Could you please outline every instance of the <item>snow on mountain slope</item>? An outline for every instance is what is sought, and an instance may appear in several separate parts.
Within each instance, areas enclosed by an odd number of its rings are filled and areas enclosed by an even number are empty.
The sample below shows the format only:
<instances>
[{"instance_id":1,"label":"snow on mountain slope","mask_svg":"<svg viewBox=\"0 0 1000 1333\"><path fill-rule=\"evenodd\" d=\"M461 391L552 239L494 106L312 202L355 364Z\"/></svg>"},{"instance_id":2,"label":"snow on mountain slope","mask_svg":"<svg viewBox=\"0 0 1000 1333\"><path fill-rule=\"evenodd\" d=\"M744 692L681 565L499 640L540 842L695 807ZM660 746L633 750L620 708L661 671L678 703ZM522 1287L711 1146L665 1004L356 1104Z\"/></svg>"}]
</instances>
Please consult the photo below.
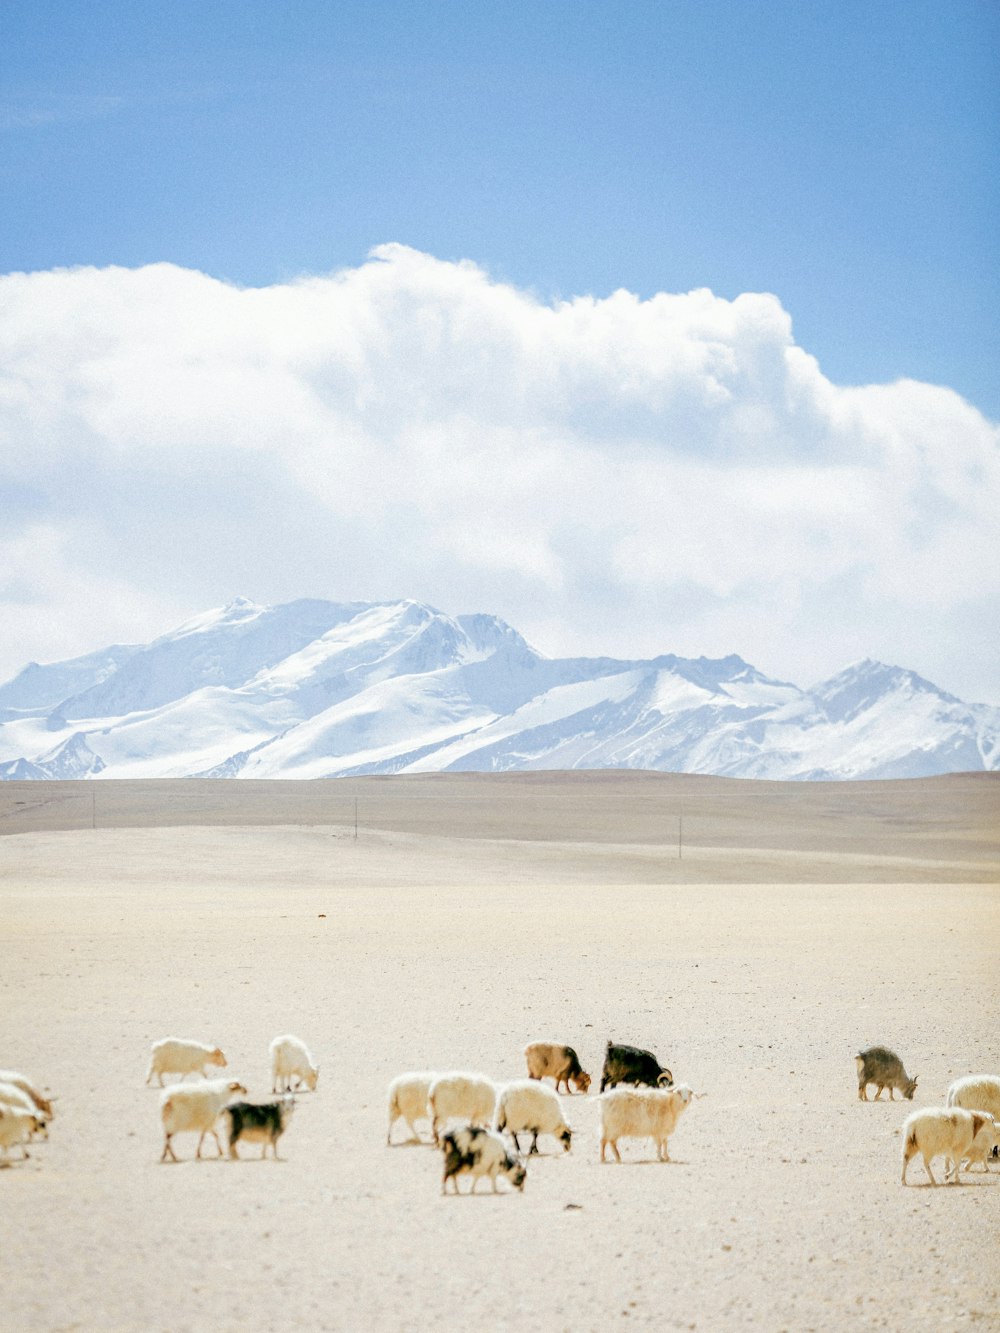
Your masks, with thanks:
<instances>
[{"instance_id":1,"label":"snow on mountain slope","mask_svg":"<svg viewBox=\"0 0 1000 1333\"><path fill-rule=\"evenodd\" d=\"M46 666L30 663L10 681L0 686L0 723L20 716L48 712L65 699L96 686L120 669L130 656L141 651L141 646L123 646L119 645L79 658Z\"/></svg>"},{"instance_id":2,"label":"snow on mountain slope","mask_svg":"<svg viewBox=\"0 0 1000 1333\"><path fill-rule=\"evenodd\" d=\"M453 670L378 681L346 700L313 717L282 736L255 749L239 767L239 777L260 778L282 776L301 778L333 777L347 772L398 772L402 756L434 749L493 720L493 713L476 706L461 687L461 677Z\"/></svg>"},{"instance_id":3,"label":"snow on mountain slope","mask_svg":"<svg viewBox=\"0 0 1000 1333\"><path fill-rule=\"evenodd\" d=\"M504 621L484 614L453 617L414 601L372 604L302 600L271 608L241 599L199 616L147 645L121 646L48 667L32 664L0 689L0 778L217 776L314 778L360 773L620 767L791 779L920 776L943 772L1000 767L1000 709L959 701L908 670L863 660L807 691L764 676L739 657L686 659L668 655L648 661L544 658Z\"/></svg>"},{"instance_id":4,"label":"snow on mountain slope","mask_svg":"<svg viewBox=\"0 0 1000 1333\"><path fill-rule=\"evenodd\" d=\"M398 676L414 676L460 664L476 665L491 655L481 626L473 626L479 637L472 637L460 623L415 602L366 607L246 682L248 689L263 694L283 694L291 698L304 718L356 695L369 686ZM509 647L504 636L498 636L499 645Z\"/></svg>"},{"instance_id":5,"label":"snow on mountain slope","mask_svg":"<svg viewBox=\"0 0 1000 1333\"><path fill-rule=\"evenodd\" d=\"M966 705L911 672L864 660L809 690L801 699L760 717L731 719L715 734L706 736L692 755L693 771L739 776L796 779L832 779L913 777L997 767L997 740L1000 710L980 705Z\"/></svg>"},{"instance_id":6,"label":"snow on mountain slope","mask_svg":"<svg viewBox=\"0 0 1000 1333\"><path fill-rule=\"evenodd\" d=\"M591 735L588 719L593 712L620 703L635 690L638 672L625 672L618 675L557 685L518 708L510 715L484 726L471 735L409 765L405 771L412 772L450 770L498 770L535 767L532 761L539 753L549 754L568 744L579 751L582 736ZM583 766L568 762L556 762L542 766L555 768Z\"/></svg>"},{"instance_id":7,"label":"snow on mountain slope","mask_svg":"<svg viewBox=\"0 0 1000 1333\"><path fill-rule=\"evenodd\" d=\"M94 685L62 701L59 711L63 718L75 719L111 716L159 707L207 686L238 687L263 670L276 665L329 630L334 625L355 616L364 608L317 601L299 601L272 608L258 606L242 598L221 609L200 616L131 655L119 668Z\"/></svg>"},{"instance_id":8,"label":"snow on mountain slope","mask_svg":"<svg viewBox=\"0 0 1000 1333\"><path fill-rule=\"evenodd\" d=\"M649 663L602 663L608 674L556 686L490 726L422 760L407 771L426 771L444 766L451 769L644 768L690 771L689 755L694 743L728 716L749 710L755 712L799 695L796 687L767 680L738 658L693 661L669 657Z\"/></svg>"}]
</instances>

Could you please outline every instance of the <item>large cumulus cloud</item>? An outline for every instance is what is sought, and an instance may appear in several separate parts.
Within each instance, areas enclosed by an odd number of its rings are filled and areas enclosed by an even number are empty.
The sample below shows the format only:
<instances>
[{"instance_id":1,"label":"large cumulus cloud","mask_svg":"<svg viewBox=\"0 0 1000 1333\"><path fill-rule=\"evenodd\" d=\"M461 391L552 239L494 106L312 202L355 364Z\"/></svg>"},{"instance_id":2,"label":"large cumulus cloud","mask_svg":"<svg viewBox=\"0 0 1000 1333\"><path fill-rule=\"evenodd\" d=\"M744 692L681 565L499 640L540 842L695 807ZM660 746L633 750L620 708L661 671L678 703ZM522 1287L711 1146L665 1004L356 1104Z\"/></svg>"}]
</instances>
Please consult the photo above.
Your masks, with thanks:
<instances>
[{"instance_id":1,"label":"large cumulus cloud","mask_svg":"<svg viewBox=\"0 0 1000 1333\"><path fill-rule=\"evenodd\" d=\"M951 390L908 381L883 386L835 387L793 338L790 318L774 295L752 293L727 301L706 290L642 300L627 292L548 304L477 269L389 244L352 270L249 290L173 266L7 275L0 280L0 430L2 499L0 676L24 663L154 634L194 611L241 593L266 602L306 595L351 599L413 596L451 609L500 612L548 652L743 654L765 669L806 682L862 654L897 660L968 696L997 698L997 657L991 642L1000 596L996 533L1000 464L997 429Z\"/></svg>"}]
</instances>

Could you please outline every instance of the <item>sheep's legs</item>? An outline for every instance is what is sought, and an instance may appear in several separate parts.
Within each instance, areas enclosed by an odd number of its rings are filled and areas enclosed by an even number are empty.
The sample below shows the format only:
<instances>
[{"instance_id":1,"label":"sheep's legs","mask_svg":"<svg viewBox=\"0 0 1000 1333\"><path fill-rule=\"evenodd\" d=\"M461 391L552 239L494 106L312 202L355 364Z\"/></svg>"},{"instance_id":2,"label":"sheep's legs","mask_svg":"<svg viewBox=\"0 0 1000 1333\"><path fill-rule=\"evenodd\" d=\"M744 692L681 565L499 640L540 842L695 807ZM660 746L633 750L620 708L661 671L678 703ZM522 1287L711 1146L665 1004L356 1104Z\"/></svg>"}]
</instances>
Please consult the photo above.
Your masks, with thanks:
<instances>
[{"instance_id":1,"label":"sheep's legs","mask_svg":"<svg viewBox=\"0 0 1000 1333\"><path fill-rule=\"evenodd\" d=\"M221 1158L223 1154L220 1141L216 1132L214 1129L203 1131L199 1141L196 1153L196 1158L200 1159L202 1145L207 1135L211 1133L216 1142L217 1150L217 1156Z\"/></svg>"}]
</instances>

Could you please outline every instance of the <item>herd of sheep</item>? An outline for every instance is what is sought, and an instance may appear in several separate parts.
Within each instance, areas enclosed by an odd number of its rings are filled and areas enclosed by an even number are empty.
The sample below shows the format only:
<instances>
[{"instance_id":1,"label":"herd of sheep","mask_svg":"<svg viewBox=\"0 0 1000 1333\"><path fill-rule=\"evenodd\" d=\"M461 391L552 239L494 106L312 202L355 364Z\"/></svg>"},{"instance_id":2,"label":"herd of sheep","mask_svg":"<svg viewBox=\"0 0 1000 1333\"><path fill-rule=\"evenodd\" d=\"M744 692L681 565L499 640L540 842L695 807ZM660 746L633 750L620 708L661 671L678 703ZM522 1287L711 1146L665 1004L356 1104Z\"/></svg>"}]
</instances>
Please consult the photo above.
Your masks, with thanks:
<instances>
[{"instance_id":1,"label":"herd of sheep","mask_svg":"<svg viewBox=\"0 0 1000 1333\"><path fill-rule=\"evenodd\" d=\"M431 1141L443 1151L442 1193L450 1183L456 1193L460 1176L469 1176L473 1192L481 1177L490 1178L494 1192L499 1178L505 1178L516 1188L522 1190L526 1176L519 1135L532 1135L528 1155L537 1154L539 1135L550 1135L566 1152L570 1151L573 1135L557 1090L588 1092L591 1081L573 1048L559 1043L534 1042L524 1049L528 1077L499 1086L484 1074L420 1071L400 1075L389 1085L387 1145L391 1144L394 1125L401 1119L407 1123L411 1141L420 1141L418 1121L429 1121ZM669 1161L667 1142L684 1110L695 1095L687 1085L674 1086L670 1071L662 1067L650 1052L635 1047L608 1042L600 1091L601 1159L605 1160L608 1146L620 1163L619 1141L628 1138L652 1138L660 1161ZM443 1134L444 1125L455 1120L460 1125ZM541 1082L550 1076L555 1088ZM503 1135L513 1142L512 1153Z\"/></svg>"},{"instance_id":2,"label":"herd of sheep","mask_svg":"<svg viewBox=\"0 0 1000 1333\"><path fill-rule=\"evenodd\" d=\"M407 1124L411 1141L422 1142L417 1122L428 1121L431 1141L443 1155L442 1192L457 1191L459 1178L469 1176L473 1193L481 1177L490 1179L494 1193L501 1178L522 1191L527 1173L519 1136L532 1135L528 1156L538 1153L538 1137L548 1135L568 1153L574 1136L558 1092L586 1094L592 1082L571 1046L535 1041L524 1049L528 1077L500 1086L481 1073L419 1071L402 1074L389 1084L387 1147L400 1118ZM196 1041L171 1037L153 1044L146 1083L158 1078L164 1143L160 1161L178 1161L171 1142L177 1133L199 1134L195 1157L200 1159L205 1138L214 1137L218 1157L224 1154L218 1131L221 1122L230 1157L238 1159L238 1143L259 1143L277 1159L278 1144L294 1113L296 1090L316 1090L319 1070L305 1045L293 1035L275 1037L269 1048L273 1102L246 1102L246 1087L235 1079L209 1078L207 1070L228 1065L222 1050ZM669 1161L668 1142L683 1112L697 1095L685 1084L674 1085L672 1073L648 1050L608 1041L598 1096L601 1162L609 1149L620 1164L619 1141L631 1138L652 1139L658 1161ZM930 1183L937 1184L930 1165L935 1156L945 1157L945 1179L958 1184L959 1172L1000 1153L1000 1075L960 1077L949 1087L945 1105L913 1111L902 1127L902 1184L913 1156L921 1155ZM0 1069L0 1142L5 1164L14 1145L27 1157L26 1142L47 1136L53 1105L24 1074ZM876 1085L876 1101L886 1088L912 1101L916 1086L893 1051L875 1046L856 1055L859 1100L867 1100L867 1086ZM202 1083L184 1084L187 1074L201 1074ZM178 1076L178 1081L164 1086L164 1075Z\"/></svg>"}]
</instances>

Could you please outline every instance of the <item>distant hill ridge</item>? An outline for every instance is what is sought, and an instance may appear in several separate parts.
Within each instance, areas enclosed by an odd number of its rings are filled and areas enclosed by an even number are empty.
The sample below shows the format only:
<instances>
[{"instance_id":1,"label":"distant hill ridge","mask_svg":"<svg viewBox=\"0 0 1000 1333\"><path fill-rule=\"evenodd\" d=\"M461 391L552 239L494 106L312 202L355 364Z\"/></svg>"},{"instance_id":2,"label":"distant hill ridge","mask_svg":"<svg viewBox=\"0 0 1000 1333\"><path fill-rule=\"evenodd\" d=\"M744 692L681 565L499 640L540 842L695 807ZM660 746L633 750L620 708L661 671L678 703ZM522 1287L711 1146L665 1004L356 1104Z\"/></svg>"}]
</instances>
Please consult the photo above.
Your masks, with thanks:
<instances>
[{"instance_id":1,"label":"distant hill ridge","mask_svg":"<svg viewBox=\"0 0 1000 1333\"><path fill-rule=\"evenodd\" d=\"M906 669L862 660L808 690L766 677L739 657L685 659L671 655L641 660L544 657L507 623L484 613L453 617L418 602L342 603L305 599L268 608L242 598L197 617L146 645L117 645L67 662L28 666L0 688L0 779L217 777L312 778L405 772L631 768L774 779L900 778L1000 768L1000 707L964 703Z\"/></svg>"}]
</instances>

